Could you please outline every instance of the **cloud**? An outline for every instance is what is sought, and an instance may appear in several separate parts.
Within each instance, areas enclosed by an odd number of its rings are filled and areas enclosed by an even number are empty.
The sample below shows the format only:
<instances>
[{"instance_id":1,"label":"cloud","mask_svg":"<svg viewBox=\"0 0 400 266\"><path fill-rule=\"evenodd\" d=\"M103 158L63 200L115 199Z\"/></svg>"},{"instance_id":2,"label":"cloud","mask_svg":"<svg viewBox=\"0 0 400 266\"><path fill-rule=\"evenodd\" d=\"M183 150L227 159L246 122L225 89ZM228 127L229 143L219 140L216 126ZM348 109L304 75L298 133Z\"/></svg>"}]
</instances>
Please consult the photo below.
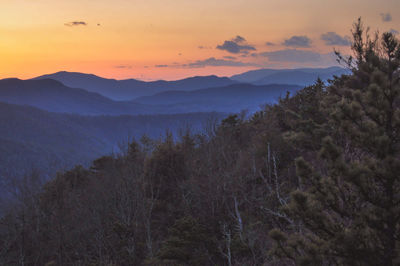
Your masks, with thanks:
<instances>
[{"instance_id":1,"label":"cloud","mask_svg":"<svg viewBox=\"0 0 400 266\"><path fill-rule=\"evenodd\" d=\"M87 26L88 24L86 22L82 21L73 21L71 22L65 23L64 25L69 27L78 26Z\"/></svg>"},{"instance_id":2,"label":"cloud","mask_svg":"<svg viewBox=\"0 0 400 266\"><path fill-rule=\"evenodd\" d=\"M275 44L271 42L266 42L265 45L268 46L274 46Z\"/></svg>"},{"instance_id":3,"label":"cloud","mask_svg":"<svg viewBox=\"0 0 400 266\"><path fill-rule=\"evenodd\" d=\"M236 54L241 53L248 53L248 51L252 51L257 49L253 46L244 43L246 42L245 38L244 38L240 36L237 36L231 40L227 40L221 45L219 45L216 47L217 49L226 51L230 53Z\"/></svg>"},{"instance_id":4,"label":"cloud","mask_svg":"<svg viewBox=\"0 0 400 266\"><path fill-rule=\"evenodd\" d=\"M210 47L201 45L197 47L199 48L197 49L212 49L212 47Z\"/></svg>"},{"instance_id":5,"label":"cloud","mask_svg":"<svg viewBox=\"0 0 400 266\"><path fill-rule=\"evenodd\" d=\"M343 37L334 32L328 32L326 33L321 35L321 40L323 40L324 41L326 45L334 45L343 46L347 46L351 44L350 39L348 36L343 36Z\"/></svg>"},{"instance_id":6,"label":"cloud","mask_svg":"<svg viewBox=\"0 0 400 266\"><path fill-rule=\"evenodd\" d=\"M283 50L279 50L270 52L264 52L259 54L259 56L263 56L268 58L269 61L284 62L309 62L320 61L321 59L321 54L317 53L318 52L300 50L292 49L287 49Z\"/></svg>"},{"instance_id":7,"label":"cloud","mask_svg":"<svg viewBox=\"0 0 400 266\"><path fill-rule=\"evenodd\" d=\"M390 13L381 13L380 15L383 22L388 22L392 21L392 17Z\"/></svg>"},{"instance_id":8,"label":"cloud","mask_svg":"<svg viewBox=\"0 0 400 266\"><path fill-rule=\"evenodd\" d=\"M395 35L399 34L399 31L398 31L394 29L391 29L388 31Z\"/></svg>"},{"instance_id":9,"label":"cloud","mask_svg":"<svg viewBox=\"0 0 400 266\"><path fill-rule=\"evenodd\" d=\"M290 47L310 47L311 45L311 40L306 36L292 36L291 38L287 39L283 42L283 45Z\"/></svg>"},{"instance_id":10,"label":"cloud","mask_svg":"<svg viewBox=\"0 0 400 266\"><path fill-rule=\"evenodd\" d=\"M169 67L169 65L163 64L158 64L160 65L155 65L156 68L164 68Z\"/></svg>"},{"instance_id":11,"label":"cloud","mask_svg":"<svg viewBox=\"0 0 400 266\"><path fill-rule=\"evenodd\" d=\"M114 68L121 69L130 69L133 67L129 65L117 65L115 66L114 67Z\"/></svg>"},{"instance_id":12,"label":"cloud","mask_svg":"<svg viewBox=\"0 0 400 266\"><path fill-rule=\"evenodd\" d=\"M230 60L236 60L236 57L230 56L224 56L223 58Z\"/></svg>"},{"instance_id":13,"label":"cloud","mask_svg":"<svg viewBox=\"0 0 400 266\"><path fill-rule=\"evenodd\" d=\"M232 41L225 41L222 45L218 45L216 48L221 50L225 50L225 51L236 54L239 53L245 53L252 50L256 50L253 46L247 45L240 45Z\"/></svg>"},{"instance_id":14,"label":"cloud","mask_svg":"<svg viewBox=\"0 0 400 266\"><path fill-rule=\"evenodd\" d=\"M228 66L235 67L252 66L256 66L256 64L252 63L248 63L237 61L227 60L221 59L217 59L213 57L203 60L198 60L192 63L186 64L181 66L185 66L191 68L199 68L209 66Z\"/></svg>"},{"instance_id":15,"label":"cloud","mask_svg":"<svg viewBox=\"0 0 400 266\"><path fill-rule=\"evenodd\" d=\"M242 37L238 35L236 37L232 39L233 42L238 43L244 43L246 41L245 38Z\"/></svg>"}]
</instances>

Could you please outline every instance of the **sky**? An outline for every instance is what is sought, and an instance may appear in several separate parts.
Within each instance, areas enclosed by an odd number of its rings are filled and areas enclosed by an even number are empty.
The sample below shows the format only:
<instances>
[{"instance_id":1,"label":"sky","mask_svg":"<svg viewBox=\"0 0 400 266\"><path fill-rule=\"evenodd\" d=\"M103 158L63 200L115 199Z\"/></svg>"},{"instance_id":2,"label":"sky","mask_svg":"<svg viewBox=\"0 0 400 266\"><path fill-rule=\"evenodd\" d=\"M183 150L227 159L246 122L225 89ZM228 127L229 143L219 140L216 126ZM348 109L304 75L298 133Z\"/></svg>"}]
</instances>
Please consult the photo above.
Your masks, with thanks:
<instances>
[{"instance_id":1,"label":"sky","mask_svg":"<svg viewBox=\"0 0 400 266\"><path fill-rule=\"evenodd\" d=\"M365 24L373 30L400 32L400 0L209 0L196 1L188 0L6 0L0 0L0 78L15 77L25 79L59 71L91 73L104 77L120 79L133 78L144 80L166 79L170 80L199 75L209 75L228 76L254 69L267 68L327 67L337 64L332 52L335 48L345 54L350 54L349 46L352 24L361 16Z\"/></svg>"}]
</instances>

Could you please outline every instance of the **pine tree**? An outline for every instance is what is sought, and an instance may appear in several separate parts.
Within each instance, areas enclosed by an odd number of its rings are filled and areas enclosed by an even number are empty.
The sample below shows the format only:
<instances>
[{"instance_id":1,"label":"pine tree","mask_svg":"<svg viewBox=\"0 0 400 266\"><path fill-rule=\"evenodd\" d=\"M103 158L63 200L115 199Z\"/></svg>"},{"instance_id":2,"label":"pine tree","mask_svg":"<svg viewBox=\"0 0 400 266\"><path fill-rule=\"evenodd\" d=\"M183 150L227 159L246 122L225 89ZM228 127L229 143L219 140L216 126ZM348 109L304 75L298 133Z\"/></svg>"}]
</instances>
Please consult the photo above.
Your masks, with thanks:
<instances>
[{"instance_id":1,"label":"pine tree","mask_svg":"<svg viewBox=\"0 0 400 266\"><path fill-rule=\"evenodd\" d=\"M308 149L316 150L320 148L320 141L325 132L326 116L326 112L324 112L321 101L326 94L325 85L319 78L315 84L304 88L291 97L289 93L284 98L280 100L278 105L274 106L273 110L278 119L280 128L286 133L286 138L295 144Z\"/></svg>"},{"instance_id":2,"label":"pine tree","mask_svg":"<svg viewBox=\"0 0 400 266\"><path fill-rule=\"evenodd\" d=\"M327 88L327 94L323 100L324 111L330 114L325 123L326 135L323 139L319 155L311 157L296 159L297 174L303 181L303 189L292 192L290 204L284 208L288 215L296 222L291 231L283 232L276 229L270 233L276 244L275 254L290 259L301 265L400 265L400 145L400 43L391 32L370 38L360 19L354 24L352 48L356 57L344 59L339 53L339 58L352 68L352 74L338 78Z\"/></svg>"}]
</instances>

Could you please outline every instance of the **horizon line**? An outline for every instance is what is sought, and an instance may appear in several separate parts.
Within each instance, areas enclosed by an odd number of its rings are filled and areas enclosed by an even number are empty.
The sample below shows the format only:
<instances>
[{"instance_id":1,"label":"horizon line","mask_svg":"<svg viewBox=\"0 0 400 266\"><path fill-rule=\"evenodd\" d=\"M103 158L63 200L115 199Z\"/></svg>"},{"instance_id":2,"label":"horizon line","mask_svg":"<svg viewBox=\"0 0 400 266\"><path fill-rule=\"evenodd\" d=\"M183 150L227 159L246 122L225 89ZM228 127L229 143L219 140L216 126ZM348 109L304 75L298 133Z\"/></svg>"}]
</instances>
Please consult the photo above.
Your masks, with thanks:
<instances>
[{"instance_id":1,"label":"horizon line","mask_svg":"<svg viewBox=\"0 0 400 266\"><path fill-rule=\"evenodd\" d=\"M75 71L61 70L50 73L43 74L29 78L12 77L1 77L0 80L9 79L31 80L34 79L45 76L52 75L60 73L65 73L78 74L89 75L104 79L119 81L134 80L146 82L169 81L177 81L191 78L202 77L211 77L213 76L221 78L228 78L250 72L261 70L290 70L321 69L338 68L345 69L345 67L334 65L326 67L306 67L284 68L259 68L247 71L237 74L229 76L223 75L214 74L208 75L191 75L183 78L177 79L151 79L145 80L138 78L133 77L129 78L120 79L114 78L110 78L95 74L91 73Z\"/></svg>"}]
</instances>

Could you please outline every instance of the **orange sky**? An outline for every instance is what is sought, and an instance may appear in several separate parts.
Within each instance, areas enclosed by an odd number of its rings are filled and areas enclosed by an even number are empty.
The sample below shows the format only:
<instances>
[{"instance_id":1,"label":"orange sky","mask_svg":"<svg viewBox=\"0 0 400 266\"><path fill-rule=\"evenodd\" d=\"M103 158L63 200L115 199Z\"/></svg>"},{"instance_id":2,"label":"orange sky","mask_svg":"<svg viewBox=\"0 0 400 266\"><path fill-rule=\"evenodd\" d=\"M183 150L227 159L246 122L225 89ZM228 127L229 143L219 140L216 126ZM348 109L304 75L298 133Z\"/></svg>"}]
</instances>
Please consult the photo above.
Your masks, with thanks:
<instances>
[{"instance_id":1,"label":"orange sky","mask_svg":"<svg viewBox=\"0 0 400 266\"><path fill-rule=\"evenodd\" d=\"M400 31L400 0L392 0L217 0L192 1L188 0L30 0L0 0L0 78L12 77L29 78L39 75L63 70L91 73L106 77L119 78L136 78L145 80L162 79L175 79L189 76L214 74L224 76L262 67L274 68L311 66L329 66L334 64L334 60L328 55L335 47L348 54L348 47L343 42L350 33L352 23L361 15L366 24L381 31L394 30ZM320 37L325 34L325 41Z\"/></svg>"}]
</instances>

